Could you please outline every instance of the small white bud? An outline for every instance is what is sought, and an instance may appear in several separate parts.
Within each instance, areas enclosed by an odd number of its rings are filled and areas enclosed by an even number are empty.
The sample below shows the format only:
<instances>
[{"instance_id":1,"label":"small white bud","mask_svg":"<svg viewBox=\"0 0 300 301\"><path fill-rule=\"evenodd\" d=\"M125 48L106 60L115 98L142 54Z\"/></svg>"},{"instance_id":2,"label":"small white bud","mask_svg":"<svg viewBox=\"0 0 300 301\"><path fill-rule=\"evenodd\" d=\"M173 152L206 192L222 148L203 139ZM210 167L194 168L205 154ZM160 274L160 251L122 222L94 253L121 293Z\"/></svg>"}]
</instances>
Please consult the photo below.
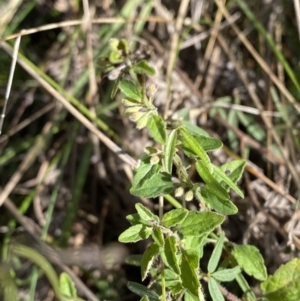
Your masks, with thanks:
<instances>
[{"instance_id":1,"label":"small white bud","mask_svg":"<svg viewBox=\"0 0 300 301\"><path fill-rule=\"evenodd\" d=\"M150 98L153 98L157 90L157 85L153 84L150 84L148 87L148 94Z\"/></svg>"},{"instance_id":2,"label":"small white bud","mask_svg":"<svg viewBox=\"0 0 300 301\"><path fill-rule=\"evenodd\" d=\"M178 187L175 191L175 197L179 197L178 198L182 196L184 193L184 189L182 187Z\"/></svg>"},{"instance_id":3,"label":"small white bud","mask_svg":"<svg viewBox=\"0 0 300 301\"><path fill-rule=\"evenodd\" d=\"M149 112L145 113L144 111L143 113L144 115L137 120L137 124L136 127L137 129L141 129L145 127L147 125L149 116Z\"/></svg>"},{"instance_id":4,"label":"small white bud","mask_svg":"<svg viewBox=\"0 0 300 301\"><path fill-rule=\"evenodd\" d=\"M153 165L158 164L160 160L160 157L158 156L153 156L152 158L151 156L150 163Z\"/></svg>"},{"instance_id":5,"label":"small white bud","mask_svg":"<svg viewBox=\"0 0 300 301\"><path fill-rule=\"evenodd\" d=\"M126 114L124 115L131 115L129 114L137 112L143 108L143 107L138 105L136 106L131 106L127 108L126 109L124 113Z\"/></svg>"},{"instance_id":6,"label":"small white bud","mask_svg":"<svg viewBox=\"0 0 300 301\"><path fill-rule=\"evenodd\" d=\"M186 202L191 201L192 201L194 197L194 194L192 190L190 190L186 192L185 195L185 201L188 201Z\"/></svg>"},{"instance_id":7,"label":"small white bud","mask_svg":"<svg viewBox=\"0 0 300 301\"><path fill-rule=\"evenodd\" d=\"M133 112L135 113L131 113L129 116L129 119L134 122L136 122L143 117L145 117L143 116L147 113L143 112Z\"/></svg>"}]
</instances>

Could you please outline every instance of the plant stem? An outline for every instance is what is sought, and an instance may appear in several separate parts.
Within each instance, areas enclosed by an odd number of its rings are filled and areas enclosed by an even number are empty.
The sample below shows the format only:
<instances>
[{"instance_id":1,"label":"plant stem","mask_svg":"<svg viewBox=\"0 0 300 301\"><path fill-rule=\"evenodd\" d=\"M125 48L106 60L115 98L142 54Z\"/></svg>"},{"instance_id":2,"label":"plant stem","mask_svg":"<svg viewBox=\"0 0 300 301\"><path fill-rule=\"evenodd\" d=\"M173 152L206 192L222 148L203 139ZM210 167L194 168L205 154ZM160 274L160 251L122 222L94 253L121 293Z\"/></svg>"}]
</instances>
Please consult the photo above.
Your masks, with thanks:
<instances>
[{"instance_id":1,"label":"plant stem","mask_svg":"<svg viewBox=\"0 0 300 301\"><path fill-rule=\"evenodd\" d=\"M165 281L164 266L162 262L163 267L162 265L161 275L161 279L162 295L162 301L166 301L167 300L166 297L166 285Z\"/></svg>"}]
</instances>

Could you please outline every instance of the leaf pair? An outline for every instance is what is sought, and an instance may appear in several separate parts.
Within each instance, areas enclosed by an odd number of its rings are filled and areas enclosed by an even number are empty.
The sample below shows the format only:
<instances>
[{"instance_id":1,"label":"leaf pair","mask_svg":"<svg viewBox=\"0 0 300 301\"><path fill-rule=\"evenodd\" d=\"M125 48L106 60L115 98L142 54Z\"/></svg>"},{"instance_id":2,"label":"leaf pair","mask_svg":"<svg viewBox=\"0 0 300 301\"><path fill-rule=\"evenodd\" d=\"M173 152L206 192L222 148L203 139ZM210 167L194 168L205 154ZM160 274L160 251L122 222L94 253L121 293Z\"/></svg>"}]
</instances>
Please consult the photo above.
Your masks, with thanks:
<instances>
[{"instance_id":1,"label":"leaf pair","mask_svg":"<svg viewBox=\"0 0 300 301\"><path fill-rule=\"evenodd\" d=\"M148 198L152 198L170 193L176 188L176 184L172 180L171 175L165 172L161 172L162 165L160 163L152 165L148 157L141 165L137 170L134 179L130 192L132 195Z\"/></svg>"},{"instance_id":2,"label":"leaf pair","mask_svg":"<svg viewBox=\"0 0 300 301\"><path fill-rule=\"evenodd\" d=\"M200 287L200 282L198 278L197 271L200 257L202 257L203 241L206 236L224 221L224 217L214 212L207 212L189 211L183 208L171 210L165 214L161 220L149 210L140 204L136 204L137 213L128 216L127 219L131 222L132 226L122 233L119 238L119 242L135 242L147 238L151 235L154 241L148 248L143 255L141 262L142 279L144 280L149 273L157 257L160 256L167 267L174 273L173 276L176 285L173 291L186 289L195 296L199 296L201 292Z\"/></svg>"},{"instance_id":3,"label":"leaf pair","mask_svg":"<svg viewBox=\"0 0 300 301\"><path fill-rule=\"evenodd\" d=\"M110 38L109 45L110 49L109 60L112 64L115 64L122 63L127 55L128 55L128 48L127 41L123 39L120 40L112 38L111 40Z\"/></svg>"},{"instance_id":4,"label":"leaf pair","mask_svg":"<svg viewBox=\"0 0 300 301\"><path fill-rule=\"evenodd\" d=\"M237 213L237 209L235 205L230 201L229 191L230 187L242 197L244 197L242 191L237 187L236 183L240 178L243 172L245 164L245 160L235 160L225 164L220 168L214 165L213 166L213 173L211 173L203 161L196 161L196 168L198 173L206 184L206 186L201 189L200 193L203 198L210 206L213 209L220 213L228 215ZM230 173L226 176L225 172Z\"/></svg>"}]
</instances>

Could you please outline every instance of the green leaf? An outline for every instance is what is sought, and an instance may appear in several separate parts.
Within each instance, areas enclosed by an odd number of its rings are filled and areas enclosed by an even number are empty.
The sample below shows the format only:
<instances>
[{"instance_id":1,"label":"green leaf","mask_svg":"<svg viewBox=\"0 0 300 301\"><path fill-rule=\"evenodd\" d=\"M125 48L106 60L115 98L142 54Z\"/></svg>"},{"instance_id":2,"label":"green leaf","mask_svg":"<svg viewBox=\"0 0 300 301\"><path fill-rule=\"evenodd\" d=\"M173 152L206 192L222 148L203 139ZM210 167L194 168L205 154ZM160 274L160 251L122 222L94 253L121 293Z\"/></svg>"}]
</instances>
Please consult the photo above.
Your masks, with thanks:
<instances>
[{"instance_id":1,"label":"green leaf","mask_svg":"<svg viewBox=\"0 0 300 301\"><path fill-rule=\"evenodd\" d=\"M177 274L180 274L180 270L179 268L178 261L176 253L177 252L176 243L176 239L174 236L170 236L165 239L165 245L163 250L164 256L162 256L164 263Z\"/></svg>"},{"instance_id":2,"label":"green leaf","mask_svg":"<svg viewBox=\"0 0 300 301\"><path fill-rule=\"evenodd\" d=\"M252 276L257 279L263 281L267 278L267 274L265 265L264 264L264 260L258 249L254 246L250 245L235 245L233 251L233 255L237 261L240 267L244 269L244 270L248 275Z\"/></svg>"},{"instance_id":3,"label":"green leaf","mask_svg":"<svg viewBox=\"0 0 300 301\"><path fill-rule=\"evenodd\" d=\"M132 69L137 73L142 74L144 74L152 76L156 75L156 73L155 69L151 66L149 65L148 61L144 60L142 60L135 64Z\"/></svg>"},{"instance_id":4,"label":"green leaf","mask_svg":"<svg viewBox=\"0 0 300 301\"><path fill-rule=\"evenodd\" d=\"M185 293L184 297L184 301L205 301L205 299L201 290L200 289L201 296L202 294L202 300L201 297L197 296L195 296L191 294L187 291Z\"/></svg>"},{"instance_id":5,"label":"green leaf","mask_svg":"<svg viewBox=\"0 0 300 301\"><path fill-rule=\"evenodd\" d=\"M236 280L239 286L242 289L243 293L244 297L245 295L245 300L253 301L257 301L257 299L255 295L251 289L247 281L242 273L240 273L236 276ZM264 301L266 301L265 299Z\"/></svg>"},{"instance_id":6,"label":"green leaf","mask_svg":"<svg viewBox=\"0 0 300 301\"><path fill-rule=\"evenodd\" d=\"M273 276L269 276L260 286L263 294L267 299L269 301L298 301L300 294L300 258L296 258L285 264L280 266L277 270Z\"/></svg>"},{"instance_id":7,"label":"green leaf","mask_svg":"<svg viewBox=\"0 0 300 301\"><path fill-rule=\"evenodd\" d=\"M114 83L113 86L111 93L111 98L113 99L116 95L117 92L119 88L119 84L121 80L122 76L119 76Z\"/></svg>"},{"instance_id":8,"label":"green leaf","mask_svg":"<svg viewBox=\"0 0 300 301\"><path fill-rule=\"evenodd\" d=\"M132 225L142 224L148 226L152 226L150 222L143 219L141 217L139 214L135 213L136 214L131 214L126 216L126 218L130 223Z\"/></svg>"},{"instance_id":9,"label":"green leaf","mask_svg":"<svg viewBox=\"0 0 300 301\"><path fill-rule=\"evenodd\" d=\"M139 224L130 227L123 232L118 238L120 242L125 243L136 242L142 240L143 240L149 237L152 231L152 227L148 227L144 225Z\"/></svg>"},{"instance_id":10,"label":"green leaf","mask_svg":"<svg viewBox=\"0 0 300 301\"><path fill-rule=\"evenodd\" d=\"M228 200L229 198L228 192L222 187L220 183L216 180L207 167L204 162L201 161L197 161L196 164L196 168L198 173L206 184L207 184L207 189L209 189L211 193L215 194L218 197L224 200Z\"/></svg>"},{"instance_id":11,"label":"green leaf","mask_svg":"<svg viewBox=\"0 0 300 301\"><path fill-rule=\"evenodd\" d=\"M243 193L231 179L220 169L216 166L214 166L214 174L218 176L231 188L240 196L243 198L244 198L244 194Z\"/></svg>"},{"instance_id":12,"label":"green leaf","mask_svg":"<svg viewBox=\"0 0 300 301\"><path fill-rule=\"evenodd\" d=\"M148 120L147 126L150 134L156 142L160 143L161 144L165 144L167 140L167 138L166 125L162 117L157 115L152 115Z\"/></svg>"},{"instance_id":13,"label":"green leaf","mask_svg":"<svg viewBox=\"0 0 300 301\"><path fill-rule=\"evenodd\" d=\"M225 217L216 213L205 211L207 212L189 211L188 215L181 225L178 226L178 230L184 235L191 236L199 236L203 235L212 231L225 220Z\"/></svg>"},{"instance_id":14,"label":"green leaf","mask_svg":"<svg viewBox=\"0 0 300 301\"><path fill-rule=\"evenodd\" d=\"M153 243L147 248L143 255L141 263L141 267L142 281L144 281L148 274L150 269L151 269L153 262L158 254L159 254L159 247L157 244Z\"/></svg>"},{"instance_id":15,"label":"green leaf","mask_svg":"<svg viewBox=\"0 0 300 301\"><path fill-rule=\"evenodd\" d=\"M237 159L226 163L221 166L220 169L231 179L233 183L237 184L237 183L240 179L243 173L245 165L246 165L246 161L241 159ZM229 189L229 187L224 181L222 184L224 187L228 186ZM223 183L225 184L224 186Z\"/></svg>"},{"instance_id":16,"label":"green leaf","mask_svg":"<svg viewBox=\"0 0 300 301\"><path fill-rule=\"evenodd\" d=\"M170 134L168 138L167 143L165 149L165 168L167 173L172 174L173 159L175 152L176 145L177 139L177 129L174 129Z\"/></svg>"},{"instance_id":17,"label":"green leaf","mask_svg":"<svg viewBox=\"0 0 300 301\"><path fill-rule=\"evenodd\" d=\"M136 203L135 207L138 213L142 220L149 221L156 221L158 224L159 220L159 217L151 212L151 211L140 203Z\"/></svg>"},{"instance_id":18,"label":"green leaf","mask_svg":"<svg viewBox=\"0 0 300 301\"><path fill-rule=\"evenodd\" d=\"M140 130L141 129L147 126L148 121L150 116L152 116L153 112L151 111L147 111L149 112L145 113L142 117L137 120L136 124L136 128ZM136 114L138 113L134 113L132 114Z\"/></svg>"},{"instance_id":19,"label":"green leaf","mask_svg":"<svg viewBox=\"0 0 300 301\"><path fill-rule=\"evenodd\" d=\"M240 112L236 112L237 114L237 116L240 122L244 127L251 137L260 142L262 142L266 140L266 132L264 128L260 125L254 117L249 114L247 114Z\"/></svg>"},{"instance_id":20,"label":"green leaf","mask_svg":"<svg viewBox=\"0 0 300 301\"><path fill-rule=\"evenodd\" d=\"M162 167L160 164L156 164L154 165L150 163L150 157L148 157L138 168L134 176L132 187L137 188L142 186L155 174L159 173Z\"/></svg>"},{"instance_id":21,"label":"green leaf","mask_svg":"<svg viewBox=\"0 0 300 301\"><path fill-rule=\"evenodd\" d=\"M164 237L162 231L160 227L155 227L153 228L152 237L153 239L156 243L158 245L161 247L165 246L164 245Z\"/></svg>"},{"instance_id":22,"label":"green leaf","mask_svg":"<svg viewBox=\"0 0 300 301\"><path fill-rule=\"evenodd\" d=\"M210 172L212 172L212 168L209 156L207 155L205 151L202 147L198 142L197 139L184 129L180 129L180 131L187 144L194 153L203 161L204 165L208 168Z\"/></svg>"},{"instance_id":23,"label":"green leaf","mask_svg":"<svg viewBox=\"0 0 300 301\"><path fill-rule=\"evenodd\" d=\"M71 278L67 273L63 272L62 272L59 277L60 290L63 295L69 297L77 297L77 293L76 290L75 285Z\"/></svg>"},{"instance_id":24,"label":"green leaf","mask_svg":"<svg viewBox=\"0 0 300 301\"><path fill-rule=\"evenodd\" d=\"M134 255L130 255L126 257L125 262L127 264L134 266L140 267L141 265L142 255L138 254L132 254Z\"/></svg>"},{"instance_id":25,"label":"green leaf","mask_svg":"<svg viewBox=\"0 0 300 301\"><path fill-rule=\"evenodd\" d=\"M229 144L232 150L236 151L238 148L239 144L239 140L235 132L230 129L229 128L227 132ZM233 110L230 110L227 115L227 117L226 119L231 126L238 129L239 123L237 115L237 111ZM235 103L239 103L239 101L237 97L235 97Z\"/></svg>"},{"instance_id":26,"label":"green leaf","mask_svg":"<svg viewBox=\"0 0 300 301\"><path fill-rule=\"evenodd\" d=\"M167 287L171 289L173 291L171 292L176 291L176 294L181 292L184 288L182 287L180 278L173 270L169 269L165 269L164 271L164 275L166 286ZM161 273L158 278L158 281L161 282L162 278ZM174 287L174 291L173 289Z\"/></svg>"},{"instance_id":27,"label":"green leaf","mask_svg":"<svg viewBox=\"0 0 300 301\"><path fill-rule=\"evenodd\" d=\"M146 295L142 297L143 298L139 300L141 301L149 301L148 295L147 297Z\"/></svg>"},{"instance_id":28,"label":"green leaf","mask_svg":"<svg viewBox=\"0 0 300 301\"><path fill-rule=\"evenodd\" d=\"M214 272L212 275L212 277L221 282L229 282L233 281L236 277L241 271L240 267L238 266L235 267L230 269L226 269Z\"/></svg>"},{"instance_id":29,"label":"green leaf","mask_svg":"<svg viewBox=\"0 0 300 301\"><path fill-rule=\"evenodd\" d=\"M208 267L208 271L209 273L213 273L216 269L218 265L222 252L224 242L224 238L225 238L224 232L222 232L213 251L209 260Z\"/></svg>"},{"instance_id":30,"label":"green leaf","mask_svg":"<svg viewBox=\"0 0 300 301\"><path fill-rule=\"evenodd\" d=\"M220 290L219 286L217 282L214 278L210 278L208 282L208 286L210 295L213 301L225 301L225 300Z\"/></svg>"},{"instance_id":31,"label":"green leaf","mask_svg":"<svg viewBox=\"0 0 300 301\"><path fill-rule=\"evenodd\" d=\"M114 51L118 50L119 40L115 38L111 38L109 41L109 46L110 50Z\"/></svg>"},{"instance_id":32,"label":"green leaf","mask_svg":"<svg viewBox=\"0 0 300 301\"><path fill-rule=\"evenodd\" d=\"M175 113L178 117L179 120L189 121L190 119L190 109L186 107L185 107L181 109Z\"/></svg>"},{"instance_id":33,"label":"green leaf","mask_svg":"<svg viewBox=\"0 0 300 301\"><path fill-rule=\"evenodd\" d=\"M159 296L156 292L152 290L147 288L147 287L142 285L138 283L129 281L127 284L128 289L134 293L141 297L147 296L148 297L150 301L160 301L160 297Z\"/></svg>"},{"instance_id":34,"label":"green leaf","mask_svg":"<svg viewBox=\"0 0 300 301\"><path fill-rule=\"evenodd\" d=\"M174 209L164 214L163 219L162 217L162 222L164 226L169 228L180 224L182 223L188 214L189 212L187 209L183 208L177 208L179 209Z\"/></svg>"},{"instance_id":35,"label":"green leaf","mask_svg":"<svg viewBox=\"0 0 300 301\"><path fill-rule=\"evenodd\" d=\"M222 147L223 145L221 141L215 138L210 137L202 135L192 135L206 152L216 150ZM191 149L188 144L184 141L181 145L181 147L185 154L190 157L196 157L197 155L195 152L191 151Z\"/></svg>"},{"instance_id":36,"label":"green leaf","mask_svg":"<svg viewBox=\"0 0 300 301\"><path fill-rule=\"evenodd\" d=\"M185 255L188 259L191 267L198 271L199 267L199 259L197 251L194 249L183 249L182 247L181 252L185 254Z\"/></svg>"},{"instance_id":37,"label":"green leaf","mask_svg":"<svg viewBox=\"0 0 300 301\"><path fill-rule=\"evenodd\" d=\"M189 290L190 293L198 297L200 288L200 283L197 276L196 269L193 264L194 260L193 256L190 256L187 252L183 250L182 254L182 258L180 266L181 274L182 286Z\"/></svg>"},{"instance_id":38,"label":"green leaf","mask_svg":"<svg viewBox=\"0 0 300 301\"><path fill-rule=\"evenodd\" d=\"M179 280L178 282L173 284L174 285L169 286L168 287L166 283L166 287L170 288L171 290L172 295L175 296L181 294L183 292L184 288Z\"/></svg>"},{"instance_id":39,"label":"green leaf","mask_svg":"<svg viewBox=\"0 0 300 301\"><path fill-rule=\"evenodd\" d=\"M209 137L209 135L206 131L199 127L193 124L189 121L185 120L181 120L180 123L190 134L195 135L201 135Z\"/></svg>"},{"instance_id":40,"label":"green leaf","mask_svg":"<svg viewBox=\"0 0 300 301\"><path fill-rule=\"evenodd\" d=\"M144 150L144 154L145 153L151 156L160 154L162 151L155 147L148 146L148 148L147 146Z\"/></svg>"},{"instance_id":41,"label":"green leaf","mask_svg":"<svg viewBox=\"0 0 300 301\"><path fill-rule=\"evenodd\" d=\"M131 187L130 192L132 195L148 198L154 198L158 196L168 194L172 192L176 187L175 183L172 182L171 175L170 175L166 173L157 173L159 174L155 174L144 183L142 184L144 185L139 185L138 187L134 186Z\"/></svg>"},{"instance_id":42,"label":"green leaf","mask_svg":"<svg viewBox=\"0 0 300 301\"><path fill-rule=\"evenodd\" d=\"M121 51L117 50L113 51L111 51L109 55L109 60L112 64L116 64L121 63L123 62L124 58L122 55Z\"/></svg>"},{"instance_id":43,"label":"green leaf","mask_svg":"<svg viewBox=\"0 0 300 301\"><path fill-rule=\"evenodd\" d=\"M122 51L125 55L128 55L129 51L128 44L126 40L125 39L121 39L118 44L118 49Z\"/></svg>"},{"instance_id":44,"label":"green leaf","mask_svg":"<svg viewBox=\"0 0 300 301\"><path fill-rule=\"evenodd\" d=\"M198 261L202 258L203 254L203 248L206 242L207 234L207 233L201 236L185 236L182 242L183 245L185 250L191 250L194 252L198 259Z\"/></svg>"},{"instance_id":45,"label":"green leaf","mask_svg":"<svg viewBox=\"0 0 300 301\"><path fill-rule=\"evenodd\" d=\"M2 298L2 300L7 301L16 301L20 300L18 292L18 288L15 282L14 276L13 276L11 272L11 268L12 268L8 262L5 262L1 261L0 264L0 294Z\"/></svg>"},{"instance_id":46,"label":"green leaf","mask_svg":"<svg viewBox=\"0 0 300 301\"><path fill-rule=\"evenodd\" d=\"M142 93L140 89L138 87L132 80L122 79L119 84L119 88L125 96L127 98L135 100L139 102L141 102L142 97Z\"/></svg>"},{"instance_id":47,"label":"green leaf","mask_svg":"<svg viewBox=\"0 0 300 301\"><path fill-rule=\"evenodd\" d=\"M204 200L208 203L210 207L219 213L226 215L232 215L237 213L238 212L238 208L229 200L224 200L219 198L211 191L209 186L206 185L205 187L201 188L201 189L200 193ZM196 192L196 196L197 198L197 194Z\"/></svg>"},{"instance_id":48,"label":"green leaf","mask_svg":"<svg viewBox=\"0 0 300 301\"><path fill-rule=\"evenodd\" d=\"M138 107L142 108L144 107L140 102L136 101L137 100L123 98L122 100L122 104L126 107L129 108L138 106Z\"/></svg>"}]
</instances>

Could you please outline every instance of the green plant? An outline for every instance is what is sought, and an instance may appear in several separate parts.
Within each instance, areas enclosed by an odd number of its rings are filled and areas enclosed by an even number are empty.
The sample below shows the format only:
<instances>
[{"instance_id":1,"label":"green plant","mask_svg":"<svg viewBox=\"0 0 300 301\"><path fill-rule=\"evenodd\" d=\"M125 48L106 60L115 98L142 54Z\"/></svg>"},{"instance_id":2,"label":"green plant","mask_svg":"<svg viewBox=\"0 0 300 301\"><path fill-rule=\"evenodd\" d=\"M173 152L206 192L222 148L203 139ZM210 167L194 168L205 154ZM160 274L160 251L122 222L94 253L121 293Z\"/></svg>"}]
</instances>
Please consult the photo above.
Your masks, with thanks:
<instances>
[{"instance_id":1,"label":"green plant","mask_svg":"<svg viewBox=\"0 0 300 301\"><path fill-rule=\"evenodd\" d=\"M200 211L189 211L177 202L172 202L178 207L158 217L140 203L136 205L137 213L126 216L131 226L120 235L119 241L123 243L132 243L152 237L153 241L143 254L140 261L142 281L150 274L152 278L151 285L147 287L137 283L128 283L128 288L145 300L180 300L182 296L186 300L206 300L201 286L203 281L207 282L211 298L215 301L225 300L224 295L230 300L241 300L223 288L222 283L236 281L244 293L243 300L257 300L243 275L245 273L261 281L261 297L265 300L299 300L300 289L297 283L300 276L300 260L296 259L283 266L272 276L268 276L262 255L256 247L249 245L236 245L227 240L221 227L227 215L237 214L237 208L230 199L230 189L243 198L243 193L236 184L241 177L246 162L242 160L234 160L219 167L212 163L207 153L222 147L221 141L211 137L203 130L191 124L188 120L166 121L159 114L153 102L156 88L153 84L146 85L146 77L155 75L155 71L143 57L136 57L134 53L130 53L126 40L111 39L110 44L111 54L101 61L108 72L108 78L116 80L112 94L113 98L119 89L124 96L122 102L126 108L125 113L136 125L137 129L147 128L154 141L152 146L146 147L139 166L136 171L130 192L136 196L148 198L165 197L169 200L175 200L168 194L172 194L183 200L183 205L195 198L199 203ZM203 254L203 247L209 243L214 243L214 248L205 271L200 269L199 264ZM189 178L187 164L194 164L203 183L195 183ZM287 277L285 274L290 268L295 272ZM227 254L225 259L220 258L224 250Z\"/></svg>"},{"instance_id":2,"label":"green plant","mask_svg":"<svg viewBox=\"0 0 300 301\"><path fill-rule=\"evenodd\" d=\"M45 257L43 257L40 253L33 249L24 245L16 243L12 243L10 247L10 256L16 256L20 258L24 258L29 260L41 269L44 273L48 279L51 285L58 300L63 301L85 301L78 297L74 282L67 273L63 272L58 277L55 271L52 266ZM6 301L13 301L18 300L17 287L9 269L8 264L2 263L0 266L0 289L4 291L2 298Z\"/></svg>"}]
</instances>

